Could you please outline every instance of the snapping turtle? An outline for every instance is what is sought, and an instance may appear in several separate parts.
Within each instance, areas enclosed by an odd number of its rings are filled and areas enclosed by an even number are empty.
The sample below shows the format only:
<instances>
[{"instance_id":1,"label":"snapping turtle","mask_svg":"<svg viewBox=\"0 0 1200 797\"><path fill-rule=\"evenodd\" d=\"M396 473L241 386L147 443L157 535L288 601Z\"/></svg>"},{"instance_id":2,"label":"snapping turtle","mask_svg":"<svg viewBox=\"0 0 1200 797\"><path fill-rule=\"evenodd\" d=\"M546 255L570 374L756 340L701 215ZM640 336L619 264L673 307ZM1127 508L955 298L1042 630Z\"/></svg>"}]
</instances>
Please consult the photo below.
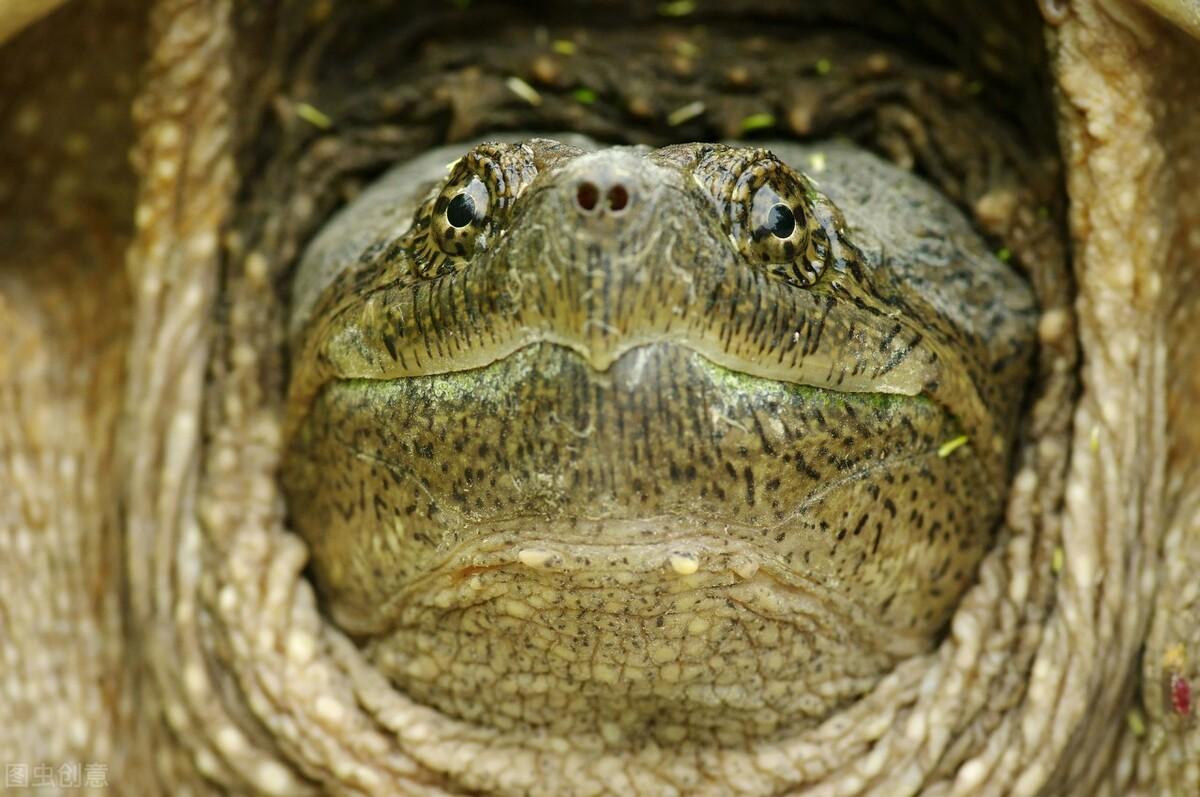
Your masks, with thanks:
<instances>
[{"instance_id":1,"label":"snapping turtle","mask_svg":"<svg viewBox=\"0 0 1200 797\"><path fill-rule=\"evenodd\" d=\"M423 14L406 7L162 2L153 8L78 0L5 44L0 300L4 498L0 752L9 784L88 777L121 792L513 794L1196 793L1196 559L1191 288L1197 249L1197 51L1189 36L1131 2L947 10L937 3L858 15L845 4L626 7L627 19L588 3L538 19L488 4ZM510 143L455 146L456 166L365 182L440 143L481 137ZM91 46L96 68L76 71L71 55ZM1185 5L1159 4L1187 31ZM498 133L549 130L559 142Z\"/></svg>"}]
</instances>

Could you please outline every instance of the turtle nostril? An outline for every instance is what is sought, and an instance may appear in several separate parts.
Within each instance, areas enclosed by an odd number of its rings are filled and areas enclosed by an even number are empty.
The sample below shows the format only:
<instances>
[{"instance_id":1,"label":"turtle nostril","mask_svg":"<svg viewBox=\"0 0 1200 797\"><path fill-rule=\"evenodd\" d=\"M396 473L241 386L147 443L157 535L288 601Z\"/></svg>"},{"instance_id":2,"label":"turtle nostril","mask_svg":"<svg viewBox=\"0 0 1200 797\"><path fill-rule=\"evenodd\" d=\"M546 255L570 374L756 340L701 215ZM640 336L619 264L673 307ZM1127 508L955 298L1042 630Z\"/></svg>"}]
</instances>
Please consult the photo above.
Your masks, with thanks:
<instances>
[{"instance_id":1,"label":"turtle nostril","mask_svg":"<svg viewBox=\"0 0 1200 797\"><path fill-rule=\"evenodd\" d=\"M596 185L590 182L583 182L578 187L576 197L576 201L579 207L585 211L591 211L596 207L599 197L599 190Z\"/></svg>"},{"instance_id":2,"label":"turtle nostril","mask_svg":"<svg viewBox=\"0 0 1200 797\"><path fill-rule=\"evenodd\" d=\"M624 186L618 184L609 189L607 196L607 205L610 210L619 212L627 206L629 199L629 195Z\"/></svg>"}]
</instances>

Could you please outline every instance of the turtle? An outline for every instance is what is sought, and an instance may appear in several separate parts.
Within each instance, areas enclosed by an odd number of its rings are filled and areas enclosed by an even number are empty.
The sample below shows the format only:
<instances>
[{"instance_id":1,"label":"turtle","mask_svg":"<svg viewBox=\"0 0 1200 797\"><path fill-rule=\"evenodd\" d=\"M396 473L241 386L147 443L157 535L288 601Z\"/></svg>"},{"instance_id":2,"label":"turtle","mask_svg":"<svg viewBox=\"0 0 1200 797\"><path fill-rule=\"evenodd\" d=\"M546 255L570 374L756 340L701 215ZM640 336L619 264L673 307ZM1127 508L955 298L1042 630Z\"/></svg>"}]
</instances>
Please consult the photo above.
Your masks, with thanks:
<instances>
[{"instance_id":1,"label":"turtle","mask_svg":"<svg viewBox=\"0 0 1200 797\"><path fill-rule=\"evenodd\" d=\"M1193 794L1200 788L1192 686L1198 676L1193 390L1190 269L1197 260L1197 26L1185 3L1090 2L881 8L829 3L574 3L541 10L477 1L432 10L405 3L74 2L4 12L0 151L3 492L1 755L7 787L104 788L118 793L373 794Z\"/></svg>"}]
</instances>

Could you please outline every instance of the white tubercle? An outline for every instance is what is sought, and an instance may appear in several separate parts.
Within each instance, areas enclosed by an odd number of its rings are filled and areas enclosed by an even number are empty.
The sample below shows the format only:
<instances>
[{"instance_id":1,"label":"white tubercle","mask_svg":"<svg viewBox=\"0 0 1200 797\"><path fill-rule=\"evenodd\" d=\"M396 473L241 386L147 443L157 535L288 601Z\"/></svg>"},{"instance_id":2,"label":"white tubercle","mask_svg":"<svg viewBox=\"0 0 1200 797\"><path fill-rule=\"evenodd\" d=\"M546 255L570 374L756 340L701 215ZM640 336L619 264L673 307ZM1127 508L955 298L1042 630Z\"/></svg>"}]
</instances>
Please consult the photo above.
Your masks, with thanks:
<instances>
[{"instance_id":1,"label":"white tubercle","mask_svg":"<svg viewBox=\"0 0 1200 797\"><path fill-rule=\"evenodd\" d=\"M545 549L531 548L521 550L518 554L518 560L525 565L534 568L543 568L551 565L556 558L554 553Z\"/></svg>"},{"instance_id":2,"label":"white tubercle","mask_svg":"<svg viewBox=\"0 0 1200 797\"><path fill-rule=\"evenodd\" d=\"M695 573L699 568L699 561L697 556L693 554L683 554L677 553L671 555L668 560L671 567L674 572L680 575L690 575Z\"/></svg>"}]
</instances>

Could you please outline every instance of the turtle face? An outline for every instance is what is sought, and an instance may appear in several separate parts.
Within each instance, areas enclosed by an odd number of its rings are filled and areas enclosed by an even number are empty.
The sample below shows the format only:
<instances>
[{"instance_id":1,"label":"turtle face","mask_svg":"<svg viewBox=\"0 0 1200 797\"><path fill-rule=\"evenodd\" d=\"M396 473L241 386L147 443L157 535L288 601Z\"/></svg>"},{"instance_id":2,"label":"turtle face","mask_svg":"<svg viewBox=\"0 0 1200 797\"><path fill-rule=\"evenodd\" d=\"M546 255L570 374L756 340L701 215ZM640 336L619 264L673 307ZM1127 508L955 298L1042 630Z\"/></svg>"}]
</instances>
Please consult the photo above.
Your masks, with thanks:
<instances>
[{"instance_id":1,"label":"turtle face","mask_svg":"<svg viewBox=\"0 0 1200 797\"><path fill-rule=\"evenodd\" d=\"M432 190L410 175L387 182L344 212L312 247L299 279L313 297L299 296L283 478L293 522L309 543L328 613L407 694L455 718L502 728L529 727L594 739L607 747L691 739L734 744L809 724L866 691L898 660L930 648L987 550L1002 505L1013 429L1033 346L1033 304L1027 286L990 254L949 203L911 176L853 149L831 146L820 153L821 186L791 167L814 153L790 145L783 160L767 150L710 145L584 150L543 139L478 146L459 158Z\"/></svg>"}]
</instances>

